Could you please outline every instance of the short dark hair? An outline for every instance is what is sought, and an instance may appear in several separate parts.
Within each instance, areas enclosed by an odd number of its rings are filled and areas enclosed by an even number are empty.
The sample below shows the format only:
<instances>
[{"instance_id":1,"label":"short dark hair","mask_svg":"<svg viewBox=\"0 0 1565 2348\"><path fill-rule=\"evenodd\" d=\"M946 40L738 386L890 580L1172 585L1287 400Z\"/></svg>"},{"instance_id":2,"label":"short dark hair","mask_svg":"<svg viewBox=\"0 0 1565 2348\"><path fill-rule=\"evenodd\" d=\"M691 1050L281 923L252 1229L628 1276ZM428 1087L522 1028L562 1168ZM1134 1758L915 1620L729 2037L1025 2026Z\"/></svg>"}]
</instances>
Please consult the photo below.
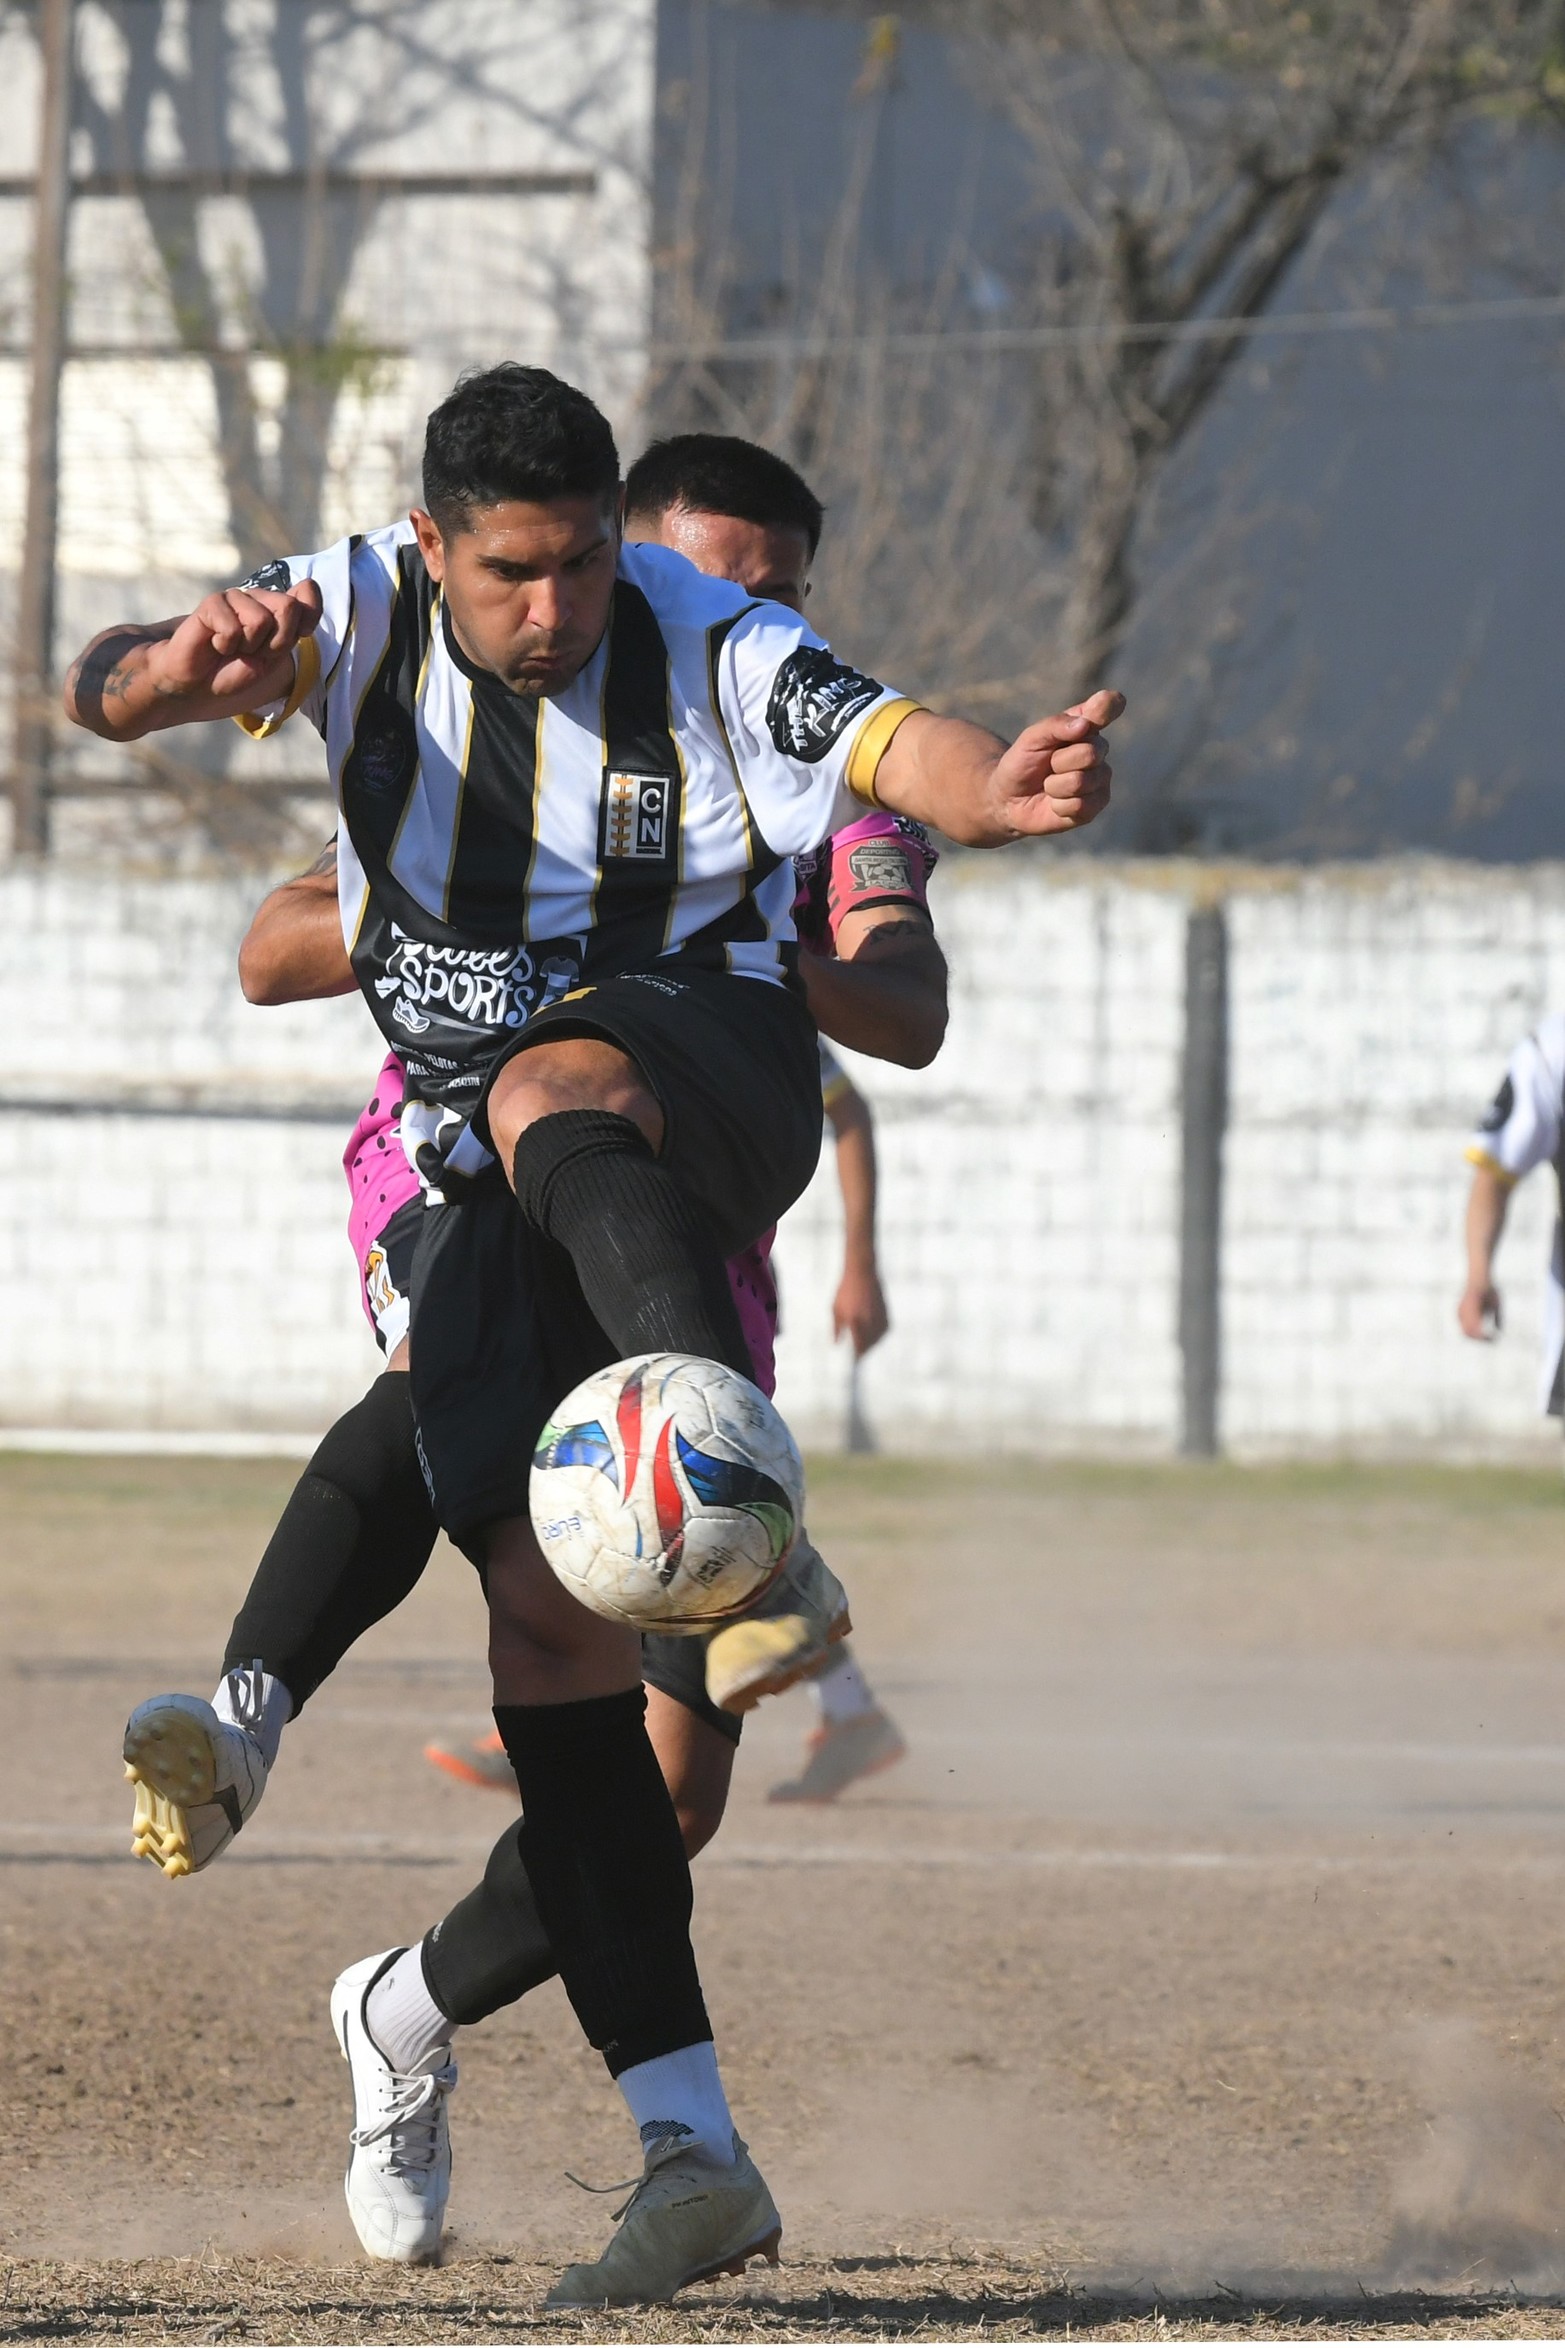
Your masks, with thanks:
<instances>
[{"instance_id":1,"label":"short dark hair","mask_svg":"<svg viewBox=\"0 0 1565 2348\"><path fill-rule=\"evenodd\" d=\"M475 510L512 500L543 503L562 498L596 496L607 502L616 495L621 471L610 424L587 395L542 368L505 361L487 369L467 372L428 417L423 458L423 493L426 508L444 534L455 534L468 526Z\"/></svg>"},{"instance_id":2,"label":"short dark hair","mask_svg":"<svg viewBox=\"0 0 1565 2348\"><path fill-rule=\"evenodd\" d=\"M795 468L768 449L742 438L708 433L688 433L655 440L631 466L626 481L626 513L659 521L673 507L734 517L768 528L797 528L805 533L812 558L818 548L825 508Z\"/></svg>"}]
</instances>

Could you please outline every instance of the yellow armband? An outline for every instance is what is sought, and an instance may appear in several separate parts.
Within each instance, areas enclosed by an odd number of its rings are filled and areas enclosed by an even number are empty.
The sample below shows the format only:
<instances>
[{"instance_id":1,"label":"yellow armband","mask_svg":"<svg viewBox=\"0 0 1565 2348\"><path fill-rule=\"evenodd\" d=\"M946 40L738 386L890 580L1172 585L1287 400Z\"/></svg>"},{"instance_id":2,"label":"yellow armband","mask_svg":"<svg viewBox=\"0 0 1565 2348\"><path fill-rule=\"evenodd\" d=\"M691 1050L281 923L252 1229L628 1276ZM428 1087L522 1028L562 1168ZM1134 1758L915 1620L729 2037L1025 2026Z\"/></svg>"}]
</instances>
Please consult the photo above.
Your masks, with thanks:
<instances>
[{"instance_id":1,"label":"yellow armband","mask_svg":"<svg viewBox=\"0 0 1565 2348\"><path fill-rule=\"evenodd\" d=\"M894 736L906 719L922 706L905 697L882 703L870 713L861 726L851 748L845 772L846 785L852 794L873 806L880 804L875 791L875 778L882 759Z\"/></svg>"}]
</instances>

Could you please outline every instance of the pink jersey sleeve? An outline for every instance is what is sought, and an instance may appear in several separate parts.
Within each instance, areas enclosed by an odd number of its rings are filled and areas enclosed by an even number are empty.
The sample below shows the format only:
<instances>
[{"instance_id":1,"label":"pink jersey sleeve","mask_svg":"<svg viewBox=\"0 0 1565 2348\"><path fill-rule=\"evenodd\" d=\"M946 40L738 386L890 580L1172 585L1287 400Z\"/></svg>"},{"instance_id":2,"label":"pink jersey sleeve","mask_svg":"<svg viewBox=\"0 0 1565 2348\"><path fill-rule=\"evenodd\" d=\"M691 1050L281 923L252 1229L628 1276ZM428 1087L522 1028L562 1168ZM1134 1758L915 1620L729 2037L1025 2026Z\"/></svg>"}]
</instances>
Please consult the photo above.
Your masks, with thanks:
<instances>
[{"instance_id":1,"label":"pink jersey sleeve","mask_svg":"<svg viewBox=\"0 0 1565 2348\"><path fill-rule=\"evenodd\" d=\"M793 914L802 944L813 953L834 954L839 927L848 914L884 904L910 904L927 911L927 881L938 858L925 829L917 823L884 810L876 810L835 834L808 858L795 859L800 883Z\"/></svg>"}]
</instances>

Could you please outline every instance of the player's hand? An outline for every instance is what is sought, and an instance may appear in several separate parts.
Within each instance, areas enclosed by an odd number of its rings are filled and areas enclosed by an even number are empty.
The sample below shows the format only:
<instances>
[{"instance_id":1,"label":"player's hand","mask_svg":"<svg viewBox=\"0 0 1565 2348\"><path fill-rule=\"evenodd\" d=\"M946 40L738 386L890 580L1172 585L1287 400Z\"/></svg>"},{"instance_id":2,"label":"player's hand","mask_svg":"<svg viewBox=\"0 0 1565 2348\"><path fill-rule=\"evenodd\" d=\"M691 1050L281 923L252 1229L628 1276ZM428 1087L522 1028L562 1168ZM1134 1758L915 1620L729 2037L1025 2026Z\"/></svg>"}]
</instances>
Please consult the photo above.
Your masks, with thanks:
<instances>
[{"instance_id":1,"label":"player's hand","mask_svg":"<svg viewBox=\"0 0 1565 2348\"><path fill-rule=\"evenodd\" d=\"M874 1269L845 1268L833 1302L832 1311L834 1338L840 1340L845 1334L851 1339L856 1357L861 1357L881 1341L889 1329L889 1314L879 1279Z\"/></svg>"},{"instance_id":2,"label":"player's hand","mask_svg":"<svg viewBox=\"0 0 1565 2348\"><path fill-rule=\"evenodd\" d=\"M1126 702L1119 692L1103 690L1067 710L1026 728L997 762L992 777L998 822L1014 837L1040 836L1079 829L1092 821L1109 802L1112 775L1101 734L1122 712Z\"/></svg>"},{"instance_id":3,"label":"player's hand","mask_svg":"<svg viewBox=\"0 0 1565 2348\"><path fill-rule=\"evenodd\" d=\"M237 587L214 593L203 600L155 650L149 662L159 693L174 697L198 691L241 702L248 696L273 697L283 657L318 626L322 610L321 590L312 579L302 579L284 593Z\"/></svg>"},{"instance_id":4,"label":"player's hand","mask_svg":"<svg viewBox=\"0 0 1565 2348\"><path fill-rule=\"evenodd\" d=\"M1502 1330L1503 1322L1501 1299L1497 1288L1491 1283L1480 1285L1469 1284L1458 1303L1457 1316L1463 1334L1470 1339L1481 1342L1493 1342Z\"/></svg>"}]
</instances>

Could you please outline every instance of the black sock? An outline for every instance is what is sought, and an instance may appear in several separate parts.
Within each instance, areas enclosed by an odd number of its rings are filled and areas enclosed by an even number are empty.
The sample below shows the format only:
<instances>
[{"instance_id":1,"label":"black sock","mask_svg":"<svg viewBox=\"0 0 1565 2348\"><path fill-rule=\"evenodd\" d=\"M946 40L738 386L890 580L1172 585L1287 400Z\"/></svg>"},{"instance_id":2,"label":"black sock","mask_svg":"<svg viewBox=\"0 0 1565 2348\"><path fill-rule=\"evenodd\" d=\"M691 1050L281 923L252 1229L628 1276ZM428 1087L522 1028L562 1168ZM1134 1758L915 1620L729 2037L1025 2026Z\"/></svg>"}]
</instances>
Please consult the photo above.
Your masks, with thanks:
<instances>
[{"instance_id":1,"label":"black sock","mask_svg":"<svg viewBox=\"0 0 1565 2348\"><path fill-rule=\"evenodd\" d=\"M424 1978L436 2005L455 2024L472 2024L516 2001L558 1971L520 1851L521 1821L509 1825L491 1852L481 1884L463 1898L425 1937L421 1949Z\"/></svg>"},{"instance_id":2,"label":"black sock","mask_svg":"<svg viewBox=\"0 0 1565 2348\"><path fill-rule=\"evenodd\" d=\"M260 1659L264 1670L284 1682L296 1713L361 1635L408 1596L428 1562L438 1530L419 1464L407 1373L387 1372L327 1433L291 1496L234 1623L225 1654L224 1671Z\"/></svg>"},{"instance_id":3,"label":"black sock","mask_svg":"<svg viewBox=\"0 0 1565 2348\"><path fill-rule=\"evenodd\" d=\"M545 1116L522 1133L514 1152L513 1179L519 1208L527 1219L570 1253L584 1297L602 1330L622 1357L661 1351L688 1353L721 1361L748 1379L754 1371L722 1259L695 1202L658 1161L637 1125L622 1116L598 1110L569 1110Z\"/></svg>"},{"instance_id":4,"label":"black sock","mask_svg":"<svg viewBox=\"0 0 1565 2348\"><path fill-rule=\"evenodd\" d=\"M611 2075L711 2037L690 1938L691 1879L674 1807L646 1732L644 1691L639 1687L620 1694L555 1706L495 1706L495 1717L517 1775L524 1807L520 1854L569 1999L590 2042L603 2053Z\"/></svg>"}]
</instances>

